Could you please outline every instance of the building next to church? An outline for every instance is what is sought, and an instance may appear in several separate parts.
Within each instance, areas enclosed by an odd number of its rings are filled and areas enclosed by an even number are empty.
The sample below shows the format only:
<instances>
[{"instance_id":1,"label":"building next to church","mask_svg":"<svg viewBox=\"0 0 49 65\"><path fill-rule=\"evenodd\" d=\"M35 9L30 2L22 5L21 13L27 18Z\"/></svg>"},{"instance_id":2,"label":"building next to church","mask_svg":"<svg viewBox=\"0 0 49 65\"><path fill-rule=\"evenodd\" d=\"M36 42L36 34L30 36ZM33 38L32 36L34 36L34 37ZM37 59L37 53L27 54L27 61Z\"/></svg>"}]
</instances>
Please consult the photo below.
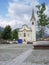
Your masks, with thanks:
<instances>
[{"instance_id":1,"label":"building next to church","mask_svg":"<svg viewBox=\"0 0 49 65\"><path fill-rule=\"evenodd\" d=\"M35 22L34 11L32 11L32 16L30 22L31 24L30 29L25 23L22 27L22 28L19 29L18 36L20 40L21 38L23 42L27 42L30 41L31 42L36 41L36 33Z\"/></svg>"}]
</instances>

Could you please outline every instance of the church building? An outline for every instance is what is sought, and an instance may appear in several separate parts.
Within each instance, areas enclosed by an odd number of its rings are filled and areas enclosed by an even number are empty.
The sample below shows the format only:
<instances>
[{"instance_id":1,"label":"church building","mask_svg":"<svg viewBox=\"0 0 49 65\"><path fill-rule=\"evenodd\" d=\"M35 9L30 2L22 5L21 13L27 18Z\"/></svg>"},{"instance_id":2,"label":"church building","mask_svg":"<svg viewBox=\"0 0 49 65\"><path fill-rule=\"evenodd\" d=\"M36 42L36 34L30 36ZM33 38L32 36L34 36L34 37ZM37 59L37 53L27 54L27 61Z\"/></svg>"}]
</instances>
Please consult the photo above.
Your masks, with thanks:
<instances>
[{"instance_id":1,"label":"church building","mask_svg":"<svg viewBox=\"0 0 49 65\"><path fill-rule=\"evenodd\" d=\"M31 42L36 41L36 33L35 22L34 11L32 11L32 16L30 22L31 24L30 29L25 23L22 27L22 28L19 29L18 36L20 40L21 38L23 42Z\"/></svg>"}]
</instances>

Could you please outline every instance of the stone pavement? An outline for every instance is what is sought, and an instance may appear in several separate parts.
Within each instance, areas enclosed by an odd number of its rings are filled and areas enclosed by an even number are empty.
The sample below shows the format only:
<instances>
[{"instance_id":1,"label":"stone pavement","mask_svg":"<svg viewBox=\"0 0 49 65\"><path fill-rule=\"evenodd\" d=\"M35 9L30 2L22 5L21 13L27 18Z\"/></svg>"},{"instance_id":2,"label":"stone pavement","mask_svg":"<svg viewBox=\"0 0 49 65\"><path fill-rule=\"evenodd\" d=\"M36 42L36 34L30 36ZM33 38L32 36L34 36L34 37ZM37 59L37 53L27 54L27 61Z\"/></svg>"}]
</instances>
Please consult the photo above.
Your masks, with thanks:
<instances>
[{"instance_id":1,"label":"stone pavement","mask_svg":"<svg viewBox=\"0 0 49 65\"><path fill-rule=\"evenodd\" d=\"M21 44L4 44L0 45L0 65L12 65L14 62L14 65L16 64L17 65L17 64L20 65L20 63L22 63L30 54L32 50L29 48L33 47L31 45Z\"/></svg>"},{"instance_id":2,"label":"stone pavement","mask_svg":"<svg viewBox=\"0 0 49 65\"><path fill-rule=\"evenodd\" d=\"M35 50L33 49L33 45L31 44L11 44L5 45L7 44L3 45L0 45L0 65L49 65L49 50Z\"/></svg>"},{"instance_id":3,"label":"stone pavement","mask_svg":"<svg viewBox=\"0 0 49 65\"><path fill-rule=\"evenodd\" d=\"M6 65L21 65L26 58L31 54L32 50L33 49L30 49L24 52L19 56L14 59L9 63Z\"/></svg>"}]
</instances>

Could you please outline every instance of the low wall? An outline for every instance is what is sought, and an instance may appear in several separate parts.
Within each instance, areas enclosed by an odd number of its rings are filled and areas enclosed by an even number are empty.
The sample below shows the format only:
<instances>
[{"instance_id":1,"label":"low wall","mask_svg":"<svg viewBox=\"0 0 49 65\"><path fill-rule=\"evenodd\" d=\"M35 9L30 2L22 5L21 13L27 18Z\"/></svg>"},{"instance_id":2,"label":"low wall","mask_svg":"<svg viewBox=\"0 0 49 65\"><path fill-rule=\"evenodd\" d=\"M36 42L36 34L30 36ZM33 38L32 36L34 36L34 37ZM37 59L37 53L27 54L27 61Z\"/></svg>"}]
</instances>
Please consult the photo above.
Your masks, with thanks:
<instances>
[{"instance_id":1,"label":"low wall","mask_svg":"<svg viewBox=\"0 0 49 65\"><path fill-rule=\"evenodd\" d=\"M35 42L33 43L34 49L49 49L49 41L37 41L39 42Z\"/></svg>"},{"instance_id":2,"label":"low wall","mask_svg":"<svg viewBox=\"0 0 49 65\"><path fill-rule=\"evenodd\" d=\"M49 45L36 45L38 46L34 46L34 49L49 49Z\"/></svg>"}]
</instances>

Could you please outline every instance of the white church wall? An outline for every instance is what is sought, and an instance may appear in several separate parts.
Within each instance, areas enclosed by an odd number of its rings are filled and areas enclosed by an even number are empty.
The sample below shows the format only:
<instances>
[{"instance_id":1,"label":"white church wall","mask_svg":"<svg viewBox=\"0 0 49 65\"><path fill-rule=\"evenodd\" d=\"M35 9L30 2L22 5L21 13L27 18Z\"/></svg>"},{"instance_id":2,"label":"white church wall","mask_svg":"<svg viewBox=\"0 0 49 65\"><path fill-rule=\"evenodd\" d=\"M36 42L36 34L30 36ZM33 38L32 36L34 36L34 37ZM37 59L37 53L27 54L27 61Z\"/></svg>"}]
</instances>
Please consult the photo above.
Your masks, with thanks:
<instances>
[{"instance_id":1,"label":"white church wall","mask_svg":"<svg viewBox=\"0 0 49 65\"><path fill-rule=\"evenodd\" d=\"M25 34L28 35L26 37L27 41L31 41L31 31L29 31Z\"/></svg>"},{"instance_id":2,"label":"white church wall","mask_svg":"<svg viewBox=\"0 0 49 65\"><path fill-rule=\"evenodd\" d=\"M32 33L31 35L31 30L27 31L28 30L22 30L24 31L19 31L18 35L19 33L19 39L22 39L24 42L24 38L26 42L31 41L32 37L31 39ZM26 35L26 37L24 37L24 32Z\"/></svg>"}]
</instances>

